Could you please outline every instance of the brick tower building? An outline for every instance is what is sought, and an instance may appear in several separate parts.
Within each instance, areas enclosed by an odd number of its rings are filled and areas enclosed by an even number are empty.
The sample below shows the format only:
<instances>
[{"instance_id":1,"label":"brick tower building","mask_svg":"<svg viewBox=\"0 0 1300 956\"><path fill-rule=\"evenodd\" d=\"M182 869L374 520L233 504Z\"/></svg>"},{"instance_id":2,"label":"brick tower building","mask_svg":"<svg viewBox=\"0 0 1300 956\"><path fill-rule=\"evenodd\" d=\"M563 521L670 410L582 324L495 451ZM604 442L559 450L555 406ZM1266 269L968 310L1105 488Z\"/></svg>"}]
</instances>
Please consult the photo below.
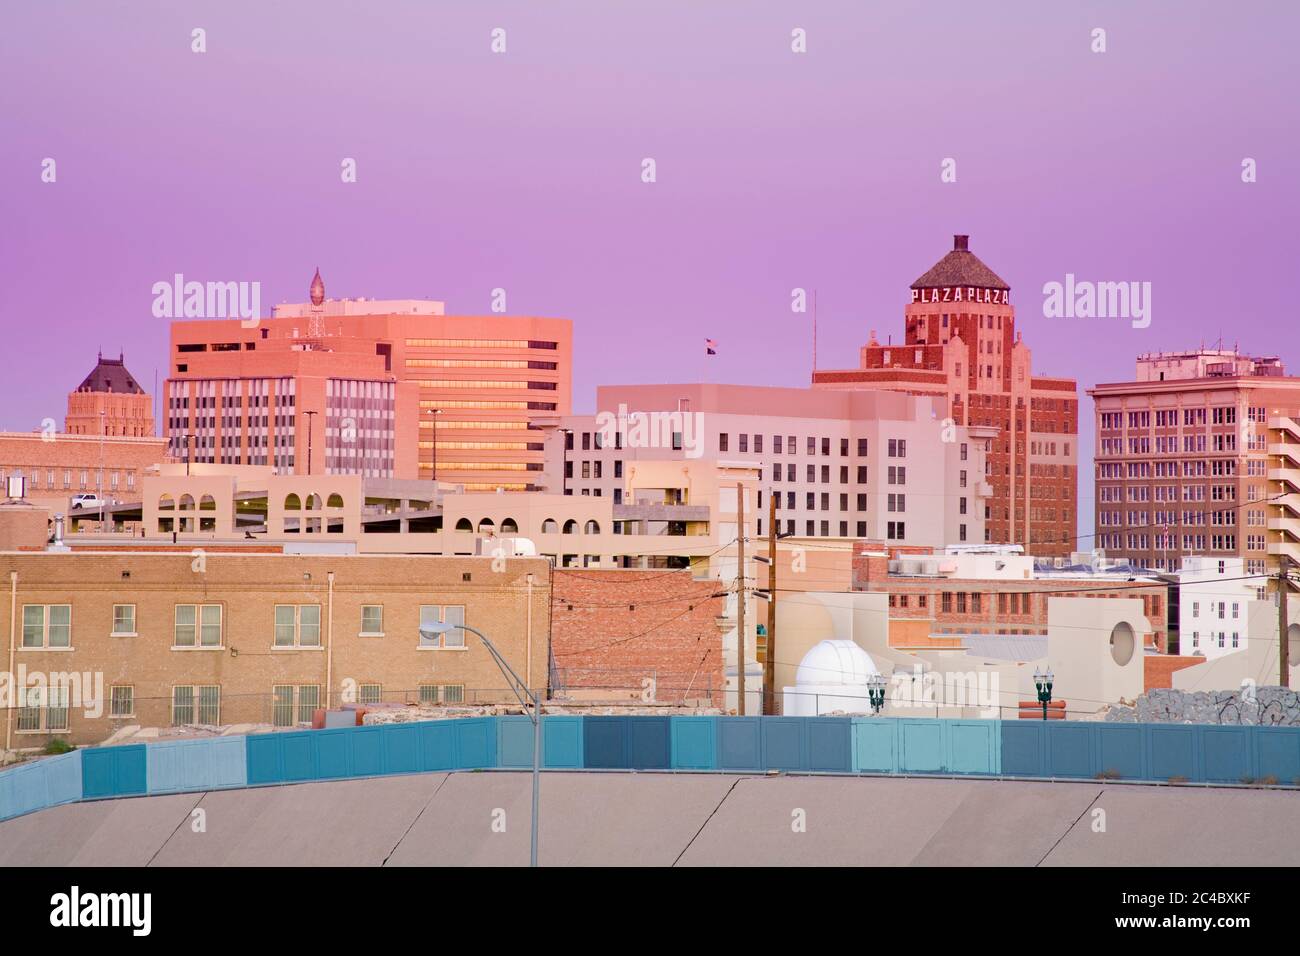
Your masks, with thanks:
<instances>
[{"instance_id":1,"label":"brick tower building","mask_svg":"<svg viewBox=\"0 0 1300 956\"><path fill-rule=\"evenodd\" d=\"M956 425L996 426L1000 433L988 442L985 474L993 492L986 502L985 539L990 543L1021 543L1027 552L1042 556L1064 556L1076 549L1078 396L1076 380L1033 375L1030 351L1016 330L1009 285L969 250L968 235L955 235L953 249L911 285L902 343L878 343L874 329L860 352L859 368L844 370L813 370L813 387L835 389L888 389L943 398Z\"/></svg>"}]
</instances>

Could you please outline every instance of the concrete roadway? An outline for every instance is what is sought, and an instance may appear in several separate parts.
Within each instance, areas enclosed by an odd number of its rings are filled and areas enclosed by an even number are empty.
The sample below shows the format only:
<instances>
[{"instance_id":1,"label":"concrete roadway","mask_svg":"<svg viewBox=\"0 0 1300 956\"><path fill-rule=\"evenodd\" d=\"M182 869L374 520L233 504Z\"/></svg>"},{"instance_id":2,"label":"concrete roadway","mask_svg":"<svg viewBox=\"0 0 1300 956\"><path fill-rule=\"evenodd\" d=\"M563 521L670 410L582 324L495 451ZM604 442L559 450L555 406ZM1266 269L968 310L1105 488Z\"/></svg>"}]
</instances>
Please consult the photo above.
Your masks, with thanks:
<instances>
[{"instance_id":1,"label":"concrete roadway","mask_svg":"<svg viewBox=\"0 0 1300 956\"><path fill-rule=\"evenodd\" d=\"M1300 792L1250 789L924 778L547 772L542 777L541 865L713 866L802 865L1215 866L1250 860L1253 866L1300 864ZM428 774L70 804L0 823L0 866L334 865L399 866L526 865L528 858L531 781L526 771Z\"/></svg>"}]
</instances>

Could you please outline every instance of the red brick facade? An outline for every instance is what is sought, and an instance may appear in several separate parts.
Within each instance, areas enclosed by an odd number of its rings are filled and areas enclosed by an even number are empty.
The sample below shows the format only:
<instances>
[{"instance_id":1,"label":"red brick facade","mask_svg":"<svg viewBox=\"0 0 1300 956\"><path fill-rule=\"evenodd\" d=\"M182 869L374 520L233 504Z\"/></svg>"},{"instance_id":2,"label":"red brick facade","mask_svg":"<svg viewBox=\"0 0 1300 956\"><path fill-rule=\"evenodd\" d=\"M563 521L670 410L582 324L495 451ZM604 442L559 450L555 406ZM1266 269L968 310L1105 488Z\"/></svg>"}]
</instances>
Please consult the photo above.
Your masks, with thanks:
<instances>
[{"instance_id":1,"label":"red brick facade","mask_svg":"<svg viewBox=\"0 0 1300 956\"><path fill-rule=\"evenodd\" d=\"M720 706L723 679L721 630L717 623L724 606L715 581L695 580L689 570L592 570L556 569L553 578L552 650L555 672L552 694L570 691L590 697L606 690L611 697L628 698L631 691L639 698L650 689L645 680L653 681L653 696L643 699L674 703L707 699Z\"/></svg>"}]
</instances>

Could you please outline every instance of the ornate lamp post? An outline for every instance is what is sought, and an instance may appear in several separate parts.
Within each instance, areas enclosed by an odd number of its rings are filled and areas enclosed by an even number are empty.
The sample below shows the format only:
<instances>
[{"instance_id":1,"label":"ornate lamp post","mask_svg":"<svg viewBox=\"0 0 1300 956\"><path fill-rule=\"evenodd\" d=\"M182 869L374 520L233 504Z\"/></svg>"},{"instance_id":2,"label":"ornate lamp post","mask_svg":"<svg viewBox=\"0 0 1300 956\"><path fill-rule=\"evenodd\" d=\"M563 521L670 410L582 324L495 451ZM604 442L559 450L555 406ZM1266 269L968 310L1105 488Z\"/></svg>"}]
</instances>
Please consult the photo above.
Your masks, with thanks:
<instances>
[{"instance_id":1,"label":"ornate lamp post","mask_svg":"<svg viewBox=\"0 0 1300 956\"><path fill-rule=\"evenodd\" d=\"M1048 706L1052 698L1052 692L1054 681L1054 675L1049 666L1045 671L1035 670L1034 679L1037 690L1037 699L1042 705L1044 722L1048 719Z\"/></svg>"},{"instance_id":2,"label":"ornate lamp post","mask_svg":"<svg viewBox=\"0 0 1300 956\"><path fill-rule=\"evenodd\" d=\"M868 691L870 703L874 714L878 716L885 702L885 694L886 682L884 677L878 673L871 675L868 679Z\"/></svg>"}]
</instances>

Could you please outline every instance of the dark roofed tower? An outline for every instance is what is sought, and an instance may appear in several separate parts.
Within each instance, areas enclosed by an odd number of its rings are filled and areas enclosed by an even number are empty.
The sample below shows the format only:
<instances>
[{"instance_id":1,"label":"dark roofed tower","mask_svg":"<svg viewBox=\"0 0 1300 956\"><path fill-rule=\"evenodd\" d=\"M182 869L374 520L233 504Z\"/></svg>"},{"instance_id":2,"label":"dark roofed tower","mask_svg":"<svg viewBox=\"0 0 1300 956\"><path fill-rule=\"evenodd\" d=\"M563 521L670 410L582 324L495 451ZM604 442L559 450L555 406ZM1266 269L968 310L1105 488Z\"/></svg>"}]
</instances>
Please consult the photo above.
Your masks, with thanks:
<instances>
[{"instance_id":1,"label":"dark roofed tower","mask_svg":"<svg viewBox=\"0 0 1300 956\"><path fill-rule=\"evenodd\" d=\"M99 435L102 427L105 436L132 437L152 437L155 433L152 399L141 387L126 368L122 353L118 359L105 358L100 351L96 364L77 389L69 393L64 431L70 434Z\"/></svg>"},{"instance_id":2,"label":"dark roofed tower","mask_svg":"<svg viewBox=\"0 0 1300 956\"><path fill-rule=\"evenodd\" d=\"M988 449L985 475L966 475L966 481L987 481L993 492L986 501L985 535L988 543L1019 543L1030 553L1041 556L1065 556L1081 547L1076 537L1078 397L1075 380L1033 375L1030 351L1016 330L1009 285L971 251L968 235L957 234L950 250L910 286L910 300L904 308L904 333L900 342L879 343L874 328L861 350L858 369L814 370L813 387L897 390L943 398L955 423L985 429ZM953 544L980 544L962 539Z\"/></svg>"}]
</instances>

